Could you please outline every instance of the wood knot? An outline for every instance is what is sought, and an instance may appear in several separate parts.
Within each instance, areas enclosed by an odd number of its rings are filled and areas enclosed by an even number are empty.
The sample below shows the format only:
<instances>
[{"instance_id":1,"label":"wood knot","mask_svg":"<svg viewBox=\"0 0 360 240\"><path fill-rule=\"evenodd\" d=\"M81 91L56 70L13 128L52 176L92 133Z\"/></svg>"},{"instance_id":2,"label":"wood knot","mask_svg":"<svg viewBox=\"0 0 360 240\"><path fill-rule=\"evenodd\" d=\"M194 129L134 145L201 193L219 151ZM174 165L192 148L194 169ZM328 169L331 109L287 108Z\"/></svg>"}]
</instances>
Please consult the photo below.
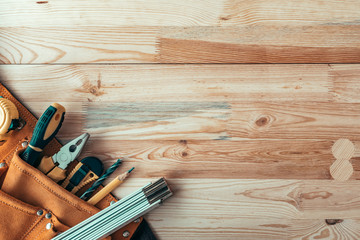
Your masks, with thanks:
<instances>
[{"instance_id":1,"label":"wood knot","mask_svg":"<svg viewBox=\"0 0 360 240\"><path fill-rule=\"evenodd\" d=\"M315 192L301 193L300 196L301 198L306 199L315 199L317 198L326 199L332 196L333 194L326 191L317 191L319 192Z\"/></svg>"},{"instance_id":2,"label":"wood knot","mask_svg":"<svg viewBox=\"0 0 360 240\"><path fill-rule=\"evenodd\" d=\"M264 117L259 118L256 122L255 122L257 126L261 127L262 126L266 125L268 122L268 118Z\"/></svg>"},{"instance_id":3,"label":"wood knot","mask_svg":"<svg viewBox=\"0 0 360 240\"><path fill-rule=\"evenodd\" d=\"M184 157L188 156L188 153L186 152L182 152L182 156Z\"/></svg>"},{"instance_id":4,"label":"wood knot","mask_svg":"<svg viewBox=\"0 0 360 240\"><path fill-rule=\"evenodd\" d=\"M343 219L326 219L325 221L327 225L334 225L338 223L340 223L344 221Z\"/></svg>"},{"instance_id":5,"label":"wood knot","mask_svg":"<svg viewBox=\"0 0 360 240\"><path fill-rule=\"evenodd\" d=\"M179 143L182 144L186 145L187 144L187 140L180 140Z\"/></svg>"},{"instance_id":6,"label":"wood knot","mask_svg":"<svg viewBox=\"0 0 360 240\"><path fill-rule=\"evenodd\" d=\"M227 21L231 19L231 17L229 16L221 16L220 19L222 21Z\"/></svg>"},{"instance_id":7,"label":"wood knot","mask_svg":"<svg viewBox=\"0 0 360 240\"><path fill-rule=\"evenodd\" d=\"M74 90L80 92L85 93L89 93L95 96L100 96L106 93L100 89L102 89L101 82L100 78L99 78L96 85L94 84L92 84L92 82L88 80L84 81L82 88L78 89L76 89Z\"/></svg>"}]
</instances>

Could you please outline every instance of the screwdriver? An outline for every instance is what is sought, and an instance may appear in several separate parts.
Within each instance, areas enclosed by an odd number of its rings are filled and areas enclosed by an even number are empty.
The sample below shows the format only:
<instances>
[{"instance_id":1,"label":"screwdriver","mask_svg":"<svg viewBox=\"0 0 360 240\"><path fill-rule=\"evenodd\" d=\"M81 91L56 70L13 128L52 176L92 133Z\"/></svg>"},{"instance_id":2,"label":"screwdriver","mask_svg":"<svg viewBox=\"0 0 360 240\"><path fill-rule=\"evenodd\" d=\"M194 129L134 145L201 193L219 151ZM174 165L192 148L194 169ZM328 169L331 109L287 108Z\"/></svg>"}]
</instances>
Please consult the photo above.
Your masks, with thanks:
<instances>
[{"instance_id":1,"label":"screwdriver","mask_svg":"<svg viewBox=\"0 0 360 240\"><path fill-rule=\"evenodd\" d=\"M33 133L31 140L28 146L25 150L20 157L25 161L36 168L40 164L40 155L46 145L52 140L59 130L64 119L65 112L65 108L61 105L57 103L54 103L49 106L41 116L37 122L35 127Z\"/></svg>"}]
</instances>

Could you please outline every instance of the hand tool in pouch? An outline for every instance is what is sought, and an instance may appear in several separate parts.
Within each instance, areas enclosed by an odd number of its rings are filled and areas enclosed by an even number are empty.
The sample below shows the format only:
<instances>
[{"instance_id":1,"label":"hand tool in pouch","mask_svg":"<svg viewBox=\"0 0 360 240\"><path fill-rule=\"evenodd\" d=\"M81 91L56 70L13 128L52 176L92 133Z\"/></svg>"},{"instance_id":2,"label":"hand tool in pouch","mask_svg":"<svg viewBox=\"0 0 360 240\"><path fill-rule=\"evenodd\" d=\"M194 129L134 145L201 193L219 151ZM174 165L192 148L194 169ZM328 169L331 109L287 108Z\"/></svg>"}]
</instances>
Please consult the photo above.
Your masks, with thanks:
<instances>
[{"instance_id":1,"label":"hand tool in pouch","mask_svg":"<svg viewBox=\"0 0 360 240\"><path fill-rule=\"evenodd\" d=\"M61 148L59 152L50 157L45 156L41 160L38 169L42 171L45 174L56 182L58 182L66 178L66 170L67 166L79 156L82 150L86 144L88 140L90 135L87 133L85 133L69 142Z\"/></svg>"},{"instance_id":2,"label":"hand tool in pouch","mask_svg":"<svg viewBox=\"0 0 360 240\"><path fill-rule=\"evenodd\" d=\"M103 171L103 166L102 161L95 157L87 157L83 159L82 159L71 172L64 181L61 186L65 188L67 190L75 194L80 189L87 184L99 178Z\"/></svg>"},{"instance_id":3,"label":"hand tool in pouch","mask_svg":"<svg viewBox=\"0 0 360 240\"><path fill-rule=\"evenodd\" d=\"M9 132L14 129L21 128L25 125L25 121L20 118L18 110L15 104L8 99L4 98L0 95L0 141L2 141L6 140L9 136Z\"/></svg>"},{"instance_id":4,"label":"hand tool in pouch","mask_svg":"<svg viewBox=\"0 0 360 240\"><path fill-rule=\"evenodd\" d=\"M28 146L25 150L20 157L25 161L31 165L37 167L39 163L40 159L39 158L45 146L52 140L59 130L64 119L65 112L65 108L61 105L57 103L52 103L41 116L37 122L35 127L33 133L31 140Z\"/></svg>"},{"instance_id":5,"label":"hand tool in pouch","mask_svg":"<svg viewBox=\"0 0 360 240\"><path fill-rule=\"evenodd\" d=\"M121 165L122 161L121 159L118 159L117 162L116 162L106 170L106 172L97 180L93 184L86 192L82 194L80 198L84 200L85 200L101 185L106 179L108 177Z\"/></svg>"},{"instance_id":6,"label":"hand tool in pouch","mask_svg":"<svg viewBox=\"0 0 360 240\"><path fill-rule=\"evenodd\" d=\"M134 167L124 173L119 175L108 184L102 189L93 196L87 201L89 204L94 205L96 204L108 194L116 188L122 183L125 181L125 180L130 174L134 169Z\"/></svg>"}]
</instances>

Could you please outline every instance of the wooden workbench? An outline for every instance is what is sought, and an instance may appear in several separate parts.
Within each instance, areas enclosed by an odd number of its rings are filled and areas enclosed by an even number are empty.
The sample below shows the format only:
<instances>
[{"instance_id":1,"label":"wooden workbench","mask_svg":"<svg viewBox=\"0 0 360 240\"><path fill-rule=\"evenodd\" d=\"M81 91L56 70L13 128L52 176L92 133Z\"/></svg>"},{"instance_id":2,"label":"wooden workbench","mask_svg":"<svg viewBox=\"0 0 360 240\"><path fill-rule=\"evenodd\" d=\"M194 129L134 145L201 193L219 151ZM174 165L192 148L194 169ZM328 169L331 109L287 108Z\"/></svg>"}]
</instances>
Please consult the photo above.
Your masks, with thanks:
<instances>
[{"instance_id":1,"label":"wooden workbench","mask_svg":"<svg viewBox=\"0 0 360 240\"><path fill-rule=\"evenodd\" d=\"M91 139L83 155L95 155L102 159L107 168L119 157L125 157L125 162L119 173L135 166L134 174L115 194L121 197L154 179L165 175L175 192L174 196L146 217L160 239L360 239L360 157L352 158L354 173L351 179L345 182L332 181L328 170L334 159L330 148L338 138L347 138L356 143L360 141L360 0L337 1L307 0L240 1L142 0L130 1L102 0L82 1L77 0L11 1L0 1L0 74L0 80L38 116L52 102L61 102L67 109L65 121L57 137L64 143L82 132L90 132Z\"/></svg>"}]
</instances>

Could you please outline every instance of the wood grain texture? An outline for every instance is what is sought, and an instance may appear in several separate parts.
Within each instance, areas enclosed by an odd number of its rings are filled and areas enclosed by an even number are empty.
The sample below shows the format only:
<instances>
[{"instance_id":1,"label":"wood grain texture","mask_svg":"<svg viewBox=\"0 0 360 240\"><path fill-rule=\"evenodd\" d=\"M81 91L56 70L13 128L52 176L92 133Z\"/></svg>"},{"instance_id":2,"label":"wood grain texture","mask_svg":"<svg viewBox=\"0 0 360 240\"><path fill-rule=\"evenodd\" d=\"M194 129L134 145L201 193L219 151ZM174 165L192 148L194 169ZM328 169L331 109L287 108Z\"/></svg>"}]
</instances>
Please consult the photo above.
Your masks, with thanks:
<instances>
[{"instance_id":1,"label":"wood grain texture","mask_svg":"<svg viewBox=\"0 0 360 240\"><path fill-rule=\"evenodd\" d=\"M124 168L137 167L131 177L155 177L160 175L170 178L219 178L248 179L274 179L278 178L289 179L331 179L329 169L334 160L331 153L332 141L278 140L260 140L228 141L215 140L211 141L187 140L173 141L169 140L165 141L138 141L114 141L91 138L89 144L84 150L84 156L94 154L104 161L105 166L109 167L113 160L121 156L126 159L123 164ZM358 157L352 161L355 170L352 179L360 179L360 165Z\"/></svg>"},{"instance_id":2,"label":"wood grain texture","mask_svg":"<svg viewBox=\"0 0 360 240\"><path fill-rule=\"evenodd\" d=\"M238 1L199 1L195 3L189 0L180 2L172 1L119 1L111 0L106 2L94 1L83 3L68 0L64 1L32 1L0 2L0 62L8 64L17 63L150 63L158 62L163 63L360 63L360 49L359 44L360 32L359 20L360 0L351 0L343 2L333 1L295 1L276 0L271 2L260 0L248 2Z\"/></svg>"},{"instance_id":3,"label":"wood grain texture","mask_svg":"<svg viewBox=\"0 0 360 240\"><path fill-rule=\"evenodd\" d=\"M149 182L162 176L168 179L175 194L159 208L146 216L159 239L249 239L360 239L360 204L359 200L360 156L358 148L350 161L354 171L349 181L343 182L332 181L329 169L335 160L330 148L338 138L347 138L357 145L360 141L360 19L360 1L311 0L299 1L277 0L270 1L216 0L182 1L164 0L84 1L63 0L29 1L0 1L0 80L38 117L51 102L59 102L67 108L65 121L57 137L64 143L84 132L89 132L91 137L80 158L91 155L99 157L107 168L119 157L124 157L124 163L117 173L136 167L131 176L115 193L118 197L122 197Z\"/></svg>"},{"instance_id":4,"label":"wood grain texture","mask_svg":"<svg viewBox=\"0 0 360 240\"><path fill-rule=\"evenodd\" d=\"M106 138L110 140L136 140L155 139L166 140L263 139L315 139L334 140L345 137L357 142L360 137L359 133L353 129L359 129L359 99L356 76L360 76L359 65L336 66L320 65L253 65L220 65L171 65L161 66L157 65L95 66L72 65L70 66L1 66L1 72L7 78L2 81L22 97L23 102L46 102L50 99L61 102L81 102L78 106L79 112L74 119L76 125L83 119L80 128L98 138ZM339 83L343 76L349 82L354 81L353 94L343 94L343 89ZM21 94L23 89L33 94Z\"/></svg>"},{"instance_id":5,"label":"wood grain texture","mask_svg":"<svg viewBox=\"0 0 360 240\"><path fill-rule=\"evenodd\" d=\"M225 215L234 217L241 219L256 219L265 215L270 218L277 219L332 219L337 218L341 219L358 218L360 209L359 194L355 195L351 192L357 190L359 186L359 181L338 182L331 180L285 180L281 179L263 180L259 180L251 179L247 180L227 179L193 179L169 179L169 184L177 196L164 203L171 209L162 208L157 212L162 212L162 210L177 217L190 217L198 211L221 218L221 212ZM130 192L132 188L148 183L151 179L136 178L138 179L130 178L115 193L120 196L125 195ZM174 207L180 202L187 208L182 209ZM228 208L227 203L231 204L233 208ZM113 179L108 179L107 182L111 181ZM348 207L352 207L350 212ZM120 173L122 170L116 170ZM234 213L240 213L235 216Z\"/></svg>"},{"instance_id":6,"label":"wood grain texture","mask_svg":"<svg viewBox=\"0 0 360 240\"><path fill-rule=\"evenodd\" d=\"M300 26L268 26L264 25L238 26L193 26L189 27L165 26L103 27L87 26L75 27L71 26L65 27L0 27L0 62L7 64L16 63L151 63L159 62L164 63L360 63L360 25L343 25Z\"/></svg>"},{"instance_id":7,"label":"wood grain texture","mask_svg":"<svg viewBox=\"0 0 360 240\"><path fill-rule=\"evenodd\" d=\"M11 64L16 63L104 63L109 62L114 63L121 62L155 62L156 54L156 48L158 27L135 28L131 27L124 27L120 28L110 27L101 28L97 27L89 27L77 28L73 27L63 28L57 27L40 28L32 27L20 28L4 27L0 29L0 63Z\"/></svg>"},{"instance_id":8,"label":"wood grain texture","mask_svg":"<svg viewBox=\"0 0 360 240\"><path fill-rule=\"evenodd\" d=\"M130 0L123 1L109 0L105 2L101 1L88 1L88 2L65 0L31 1L22 0L18 1L4 1L0 3L1 14L0 18L1 26L13 27L18 26L69 26L165 26L207 26L222 25L226 26L262 24L275 25L312 25L335 24L359 24L358 10L360 9L360 2L356 0L338 1L332 0L324 2L320 0L293 1L279 0L270 1L260 0L251 1L231 0L202 0L194 2L190 0L178 1L172 0L168 1L154 0L149 1L143 0L130 1Z\"/></svg>"},{"instance_id":9,"label":"wood grain texture","mask_svg":"<svg viewBox=\"0 0 360 240\"><path fill-rule=\"evenodd\" d=\"M284 63L355 63L359 62L359 43L360 27L355 25L351 26L341 26L304 26L300 27L278 26L225 27L220 27L162 28L159 43L159 52L158 56L159 62L166 63L170 62L175 63Z\"/></svg>"},{"instance_id":10,"label":"wood grain texture","mask_svg":"<svg viewBox=\"0 0 360 240\"><path fill-rule=\"evenodd\" d=\"M159 230L158 234L161 239L194 239L198 238L217 239L354 239L359 238L359 223L358 216L360 209L358 194L354 194L359 187L359 183L355 181L340 183L332 181L312 180L303 181L285 180L217 180L211 179L168 179L175 192L175 196L164 203L162 207L150 213L147 217L153 227ZM124 196L133 189L146 183L148 179L130 179L115 193L120 196ZM326 223L325 219L340 219L337 224L331 225Z\"/></svg>"},{"instance_id":11,"label":"wood grain texture","mask_svg":"<svg viewBox=\"0 0 360 240\"><path fill-rule=\"evenodd\" d=\"M340 138L344 135L356 140L360 140L360 134L353 129L360 128L360 113L355 110L360 108L360 104L336 103L326 103L318 102L295 104L291 102L244 103L228 102L205 102L201 103L193 102L173 102L153 103L135 102L133 103L88 103L84 106L85 120L83 129L96 138L106 138L110 140L141 140L152 139L175 140L183 139L194 140L249 139L335 139Z\"/></svg>"},{"instance_id":12,"label":"wood grain texture","mask_svg":"<svg viewBox=\"0 0 360 240\"><path fill-rule=\"evenodd\" d=\"M337 140L332 147L332 153L336 160L334 162L330 167L330 173L332 177L336 180L344 181L349 179L353 173L353 168L349 160L354 156L355 150L355 146L349 139L345 139L343 138Z\"/></svg>"},{"instance_id":13,"label":"wood grain texture","mask_svg":"<svg viewBox=\"0 0 360 240\"><path fill-rule=\"evenodd\" d=\"M336 140L343 135L347 136L353 141L359 141L360 135L352 129L359 127L359 114L355 111L359 104L340 104L316 102L308 105L304 104L300 105L287 102L281 102L243 104L222 102L205 102L201 103L187 102L158 102L146 104L142 102L122 103L109 102L99 103L90 102L85 103L61 102L65 106L70 105L66 119L72 127L67 131L60 131L61 136L67 138L75 137L73 129L89 132L95 138L113 140L225 140L279 140L283 139L324 140L331 139ZM34 112L40 114L51 102L38 103L30 102Z\"/></svg>"},{"instance_id":14,"label":"wood grain texture","mask_svg":"<svg viewBox=\"0 0 360 240\"><path fill-rule=\"evenodd\" d=\"M334 68L330 71L330 76L334 85L333 92L337 100L344 102L359 102L355 99L360 95L360 81L357 80L359 79L357 76L359 72L356 67L348 65L348 66L340 64L341 65L329 65ZM349 71L352 67L351 74Z\"/></svg>"},{"instance_id":15,"label":"wood grain texture","mask_svg":"<svg viewBox=\"0 0 360 240\"><path fill-rule=\"evenodd\" d=\"M189 102L256 102L285 101L297 103L306 102L319 102L360 103L360 86L358 80L360 76L360 65L356 64L333 65L321 64L308 65L302 64L266 65L268 64L250 65L225 64L221 65L198 64L194 65L152 64L141 65L137 64L120 65L23 65L19 66L5 65L0 65L0 79L7 86L25 102L45 102L49 101L70 102L170 102L184 101Z\"/></svg>"},{"instance_id":16,"label":"wood grain texture","mask_svg":"<svg viewBox=\"0 0 360 240\"><path fill-rule=\"evenodd\" d=\"M319 133L315 134L308 130L308 139L299 140L295 138L281 139L270 138L269 132L266 138L259 137L239 139L212 133L209 124L214 121L210 117L206 121L185 123L179 116L195 112L190 108L178 109L177 104L170 104L170 108L180 111L170 111L160 114L158 110L154 112L151 108L132 109L132 112L125 112L126 108L116 111L106 111L102 105L90 110L83 110L81 105L66 102L62 103L67 109L66 119L58 135L61 140L65 143L85 131L89 132L91 136L82 156L95 155L103 161L106 167L110 166L112 161L120 157L125 157L124 168L135 166L137 170L133 173L132 177L155 177L160 175L170 178L207 178L272 179L276 178L291 179L331 179L329 169L332 164L336 160L331 151L334 140L326 140ZM359 158L353 158L352 162L354 169L353 179L360 179L360 165ZM29 102L38 116L50 103L41 103ZM344 135L344 129L340 128L336 131L327 131L328 139L335 134ZM161 124L159 118L166 119L161 121L175 120L170 129L165 130L169 125ZM273 135L278 137L274 132L287 131L287 128L280 129L275 127ZM189 128L191 123L193 128L202 129L197 132ZM96 110L101 116L99 121L96 116ZM123 130L111 131L111 129L118 129L121 125ZM94 114L95 118L89 117L86 113ZM127 106L136 106L136 104L127 104ZM215 136L216 140L210 140ZM207 108L202 111L209 111ZM305 124L304 129L308 128Z\"/></svg>"}]
</instances>

